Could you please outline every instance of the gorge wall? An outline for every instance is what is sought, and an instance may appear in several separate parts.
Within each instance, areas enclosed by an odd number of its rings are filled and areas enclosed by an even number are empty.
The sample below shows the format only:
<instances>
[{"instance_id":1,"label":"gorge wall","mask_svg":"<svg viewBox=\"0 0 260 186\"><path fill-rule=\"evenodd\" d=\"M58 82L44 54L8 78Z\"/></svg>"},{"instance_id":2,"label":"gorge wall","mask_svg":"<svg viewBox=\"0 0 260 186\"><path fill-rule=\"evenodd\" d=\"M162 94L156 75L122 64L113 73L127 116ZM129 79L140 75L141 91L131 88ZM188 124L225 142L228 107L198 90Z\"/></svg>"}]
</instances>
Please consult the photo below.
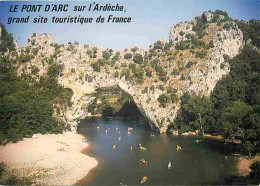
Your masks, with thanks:
<instances>
[{"instance_id":1,"label":"gorge wall","mask_svg":"<svg viewBox=\"0 0 260 186\"><path fill-rule=\"evenodd\" d=\"M159 130L161 132L165 132L169 124L174 121L178 110L180 106L180 97L186 92L194 92L203 96L209 96L218 81L224 76L229 73L229 65L225 62L225 58L231 58L237 55L243 46L243 33L231 19L224 12L212 12L208 11L188 22L175 24L171 26L169 34L169 42L161 41L156 41L147 51L136 47L127 49L123 51L115 51L99 47L86 45L81 45L77 43L65 45L59 45L54 42L54 38L50 35L44 34L33 34L29 37L27 45L24 47L17 48L18 55L33 55L29 62L25 63L20 63L19 73L32 73L32 66L39 68L39 72L33 75L36 79L47 75L47 71L50 65L50 60L61 67L58 79L59 84L73 91L72 102L72 106L66 109L63 115L56 113L56 117L60 118L72 126L76 126L78 119L88 116L87 108L95 98L93 94L97 88L103 88L117 86L131 96L141 112L148 120L151 128Z\"/></svg>"}]
</instances>

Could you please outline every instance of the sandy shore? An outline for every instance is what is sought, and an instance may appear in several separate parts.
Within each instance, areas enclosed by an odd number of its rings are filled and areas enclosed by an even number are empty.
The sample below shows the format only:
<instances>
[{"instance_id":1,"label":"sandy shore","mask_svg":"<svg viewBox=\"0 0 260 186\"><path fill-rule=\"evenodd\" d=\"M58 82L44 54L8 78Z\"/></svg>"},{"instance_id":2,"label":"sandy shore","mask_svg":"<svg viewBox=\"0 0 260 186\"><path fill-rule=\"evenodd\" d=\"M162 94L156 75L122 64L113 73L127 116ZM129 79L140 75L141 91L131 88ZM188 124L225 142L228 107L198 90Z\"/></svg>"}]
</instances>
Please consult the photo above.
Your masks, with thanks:
<instances>
[{"instance_id":1,"label":"sandy shore","mask_svg":"<svg viewBox=\"0 0 260 186\"><path fill-rule=\"evenodd\" d=\"M0 146L0 162L5 162L12 172L13 171L18 176L23 176L32 178L37 184L60 185L68 185L75 184L79 180L85 177L91 169L97 166L98 162L93 158L83 154L80 152L88 146L88 144L83 142L84 137L78 134L71 132L67 132L67 133L55 135L54 134L42 135L37 135L38 139L28 138L23 140L17 143L10 143L5 146Z\"/></svg>"},{"instance_id":2,"label":"sandy shore","mask_svg":"<svg viewBox=\"0 0 260 186\"><path fill-rule=\"evenodd\" d=\"M250 159L242 158L237 163L237 170L239 175L245 175L249 174L251 170L250 169L251 164L257 161L260 162L260 155L255 156L253 159L248 160Z\"/></svg>"}]
</instances>

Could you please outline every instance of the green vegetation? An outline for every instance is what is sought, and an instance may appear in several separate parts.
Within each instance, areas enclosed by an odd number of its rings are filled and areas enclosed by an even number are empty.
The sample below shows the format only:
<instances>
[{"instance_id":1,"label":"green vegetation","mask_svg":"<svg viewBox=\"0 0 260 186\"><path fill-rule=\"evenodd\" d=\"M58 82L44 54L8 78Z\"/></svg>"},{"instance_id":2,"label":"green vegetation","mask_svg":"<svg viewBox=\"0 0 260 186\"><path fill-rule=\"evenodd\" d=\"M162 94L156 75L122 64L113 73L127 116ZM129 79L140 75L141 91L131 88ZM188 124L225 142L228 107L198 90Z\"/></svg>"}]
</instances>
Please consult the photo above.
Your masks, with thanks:
<instances>
[{"instance_id":1,"label":"green vegetation","mask_svg":"<svg viewBox=\"0 0 260 186\"><path fill-rule=\"evenodd\" d=\"M128 94L125 93L121 91L119 87L112 87L110 88L103 88L97 89L95 94L94 95L96 98L93 102L88 108L88 112L89 112L93 115L101 115L104 117L111 117L115 115L121 108L124 104L126 102L130 100L132 100L131 99Z\"/></svg>"},{"instance_id":2,"label":"green vegetation","mask_svg":"<svg viewBox=\"0 0 260 186\"><path fill-rule=\"evenodd\" d=\"M13 40L12 34L9 34L6 30L4 26L4 24L3 26L0 22L0 26L2 30L2 31L1 35L2 34L0 38L0 53L3 52L5 52L9 50L9 51L13 51L15 50L15 46Z\"/></svg>"},{"instance_id":3,"label":"green vegetation","mask_svg":"<svg viewBox=\"0 0 260 186\"><path fill-rule=\"evenodd\" d=\"M100 72L101 69L98 63L97 62L92 64L91 63L91 67L92 67L94 71L99 72Z\"/></svg>"},{"instance_id":4,"label":"green vegetation","mask_svg":"<svg viewBox=\"0 0 260 186\"><path fill-rule=\"evenodd\" d=\"M158 101L160 102L160 106L163 107L165 107L167 103L171 102L174 103L178 100L179 100L179 97L177 96L175 91L170 94L163 94L158 97Z\"/></svg>"},{"instance_id":5,"label":"green vegetation","mask_svg":"<svg viewBox=\"0 0 260 186\"><path fill-rule=\"evenodd\" d=\"M60 74L62 70L62 66L55 63L56 64L53 64L50 66L49 67L47 74L49 77L56 77Z\"/></svg>"},{"instance_id":6,"label":"green vegetation","mask_svg":"<svg viewBox=\"0 0 260 186\"><path fill-rule=\"evenodd\" d=\"M154 43L154 49L158 49L162 50L163 49L163 45L161 41L158 41Z\"/></svg>"},{"instance_id":7,"label":"green vegetation","mask_svg":"<svg viewBox=\"0 0 260 186\"><path fill-rule=\"evenodd\" d=\"M214 11L215 12L208 11L213 14L213 17L211 21L207 21L207 20L204 14L200 17L196 17L197 24L192 27L192 29L196 34L198 38L199 39L203 38L205 34L204 30L208 27L208 24L214 22L218 24L218 25L223 22L225 22L230 20L232 19L228 16L227 12L222 11L218 10ZM186 36L188 39L192 36ZM230 28L229 26L228 28Z\"/></svg>"},{"instance_id":8,"label":"green vegetation","mask_svg":"<svg viewBox=\"0 0 260 186\"><path fill-rule=\"evenodd\" d=\"M57 106L57 111L61 112L67 107L71 105L70 101L72 94L69 90L65 89L58 84L57 79L57 73L53 65L51 66L48 72L49 76L40 78L39 82L36 82L30 75L23 73L21 77L17 76L16 68L12 65L10 60L6 58L0 58L0 70L1 74L0 79L0 116L0 143L5 143L9 141L15 141L21 140L25 137L29 137L36 133L57 133L62 132L65 128L65 124L54 119L53 116L54 111L53 104Z\"/></svg>"},{"instance_id":9,"label":"green vegetation","mask_svg":"<svg viewBox=\"0 0 260 186\"><path fill-rule=\"evenodd\" d=\"M232 29L236 29L236 26L232 23L226 23L223 25L223 29L227 30Z\"/></svg>"},{"instance_id":10,"label":"green vegetation","mask_svg":"<svg viewBox=\"0 0 260 186\"><path fill-rule=\"evenodd\" d=\"M178 42L176 45L176 49L178 50L193 49L198 48L209 49L214 47L213 41L211 39L211 41L207 43L199 40L197 39L193 36L191 36L190 39L183 41Z\"/></svg>"},{"instance_id":11,"label":"green vegetation","mask_svg":"<svg viewBox=\"0 0 260 186\"><path fill-rule=\"evenodd\" d=\"M101 66L105 66L103 65L108 64L112 61L106 60L104 57L103 59L99 59L94 63L91 64L91 68L92 67L94 71L100 72L101 68Z\"/></svg>"},{"instance_id":12,"label":"green vegetation","mask_svg":"<svg viewBox=\"0 0 260 186\"><path fill-rule=\"evenodd\" d=\"M190 61L186 64L186 68L190 68L193 64L194 63Z\"/></svg>"},{"instance_id":13,"label":"green vegetation","mask_svg":"<svg viewBox=\"0 0 260 186\"><path fill-rule=\"evenodd\" d=\"M33 183L32 179L24 177L19 177L14 173L16 172L7 171L7 167L5 163L3 162L1 162L0 165L0 184L3 185L29 185L33 184Z\"/></svg>"},{"instance_id":14,"label":"green vegetation","mask_svg":"<svg viewBox=\"0 0 260 186\"><path fill-rule=\"evenodd\" d=\"M151 63L151 65L155 70L156 72L159 77L160 80L164 82L167 80L167 71L166 73L160 65L159 61L155 59L155 61L154 59Z\"/></svg>"},{"instance_id":15,"label":"green vegetation","mask_svg":"<svg viewBox=\"0 0 260 186\"><path fill-rule=\"evenodd\" d=\"M112 50L111 52L107 51L103 51L103 58L107 60L111 57L112 53Z\"/></svg>"},{"instance_id":16,"label":"green vegetation","mask_svg":"<svg viewBox=\"0 0 260 186\"><path fill-rule=\"evenodd\" d=\"M208 53L204 50L200 50L202 51L197 51L196 54L196 58L205 58L207 54Z\"/></svg>"},{"instance_id":17,"label":"green vegetation","mask_svg":"<svg viewBox=\"0 0 260 186\"><path fill-rule=\"evenodd\" d=\"M182 132L200 130L200 131L212 134L216 133L222 135L225 140L239 140L242 142L244 153L249 154L259 152L260 128L260 80L260 54L249 47L245 47L240 54L231 60L229 60L231 70L229 75L218 82L210 98L203 97L192 94L184 94L181 98L181 107L177 119L172 127Z\"/></svg>"},{"instance_id":18,"label":"green vegetation","mask_svg":"<svg viewBox=\"0 0 260 186\"><path fill-rule=\"evenodd\" d=\"M143 61L143 56L140 54L136 54L133 59L133 61L137 64L143 64L144 60Z\"/></svg>"},{"instance_id":19,"label":"green vegetation","mask_svg":"<svg viewBox=\"0 0 260 186\"><path fill-rule=\"evenodd\" d=\"M144 72L143 68L136 68L135 71L131 71L134 73L136 80L137 83L143 83L144 82L143 79Z\"/></svg>"},{"instance_id":20,"label":"green vegetation","mask_svg":"<svg viewBox=\"0 0 260 186\"><path fill-rule=\"evenodd\" d=\"M120 53L118 52L116 52L116 53L112 58L110 62L110 65L113 66L115 65L116 61L118 61L120 57Z\"/></svg>"},{"instance_id":21,"label":"green vegetation","mask_svg":"<svg viewBox=\"0 0 260 186\"><path fill-rule=\"evenodd\" d=\"M23 139L25 137L29 137L36 133L57 133L62 132L65 128L65 124L57 120L53 117L54 111L53 104L58 114L59 113L63 112L65 108L71 106L70 100L73 93L59 85L57 79L62 67L54 62L54 58L44 59L50 66L47 73L49 75L45 77L40 77L38 82L32 75L37 76L39 69L35 66L31 66L31 74L26 73L23 71L20 77L17 74L17 63L18 61L26 63L26 62L31 59L21 60L21 56L16 60L1 56L0 59L0 132L0 144L4 144L10 141L16 142ZM9 49L13 47L12 42L4 42L6 43L5 47ZM11 34L7 36L11 41ZM6 32L3 26L2 29ZM6 51L4 48L2 51Z\"/></svg>"},{"instance_id":22,"label":"green vegetation","mask_svg":"<svg viewBox=\"0 0 260 186\"><path fill-rule=\"evenodd\" d=\"M215 11L211 13L213 13L213 17L212 22L215 22L219 23L224 22L231 20L232 20L228 15L228 13L224 11L218 10ZM222 16L225 18L220 19L220 16Z\"/></svg>"},{"instance_id":23,"label":"green vegetation","mask_svg":"<svg viewBox=\"0 0 260 186\"><path fill-rule=\"evenodd\" d=\"M244 23L246 22L236 20L236 22L239 28L240 29L242 30L244 39L246 42L249 39L251 39L253 45L259 48L260 48L260 21L258 20L251 20L247 23Z\"/></svg>"},{"instance_id":24,"label":"green vegetation","mask_svg":"<svg viewBox=\"0 0 260 186\"><path fill-rule=\"evenodd\" d=\"M87 50L86 53L90 58L96 58L97 56L97 49L95 46L92 50L90 49Z\"/></svg>"},{"instance_id":25,"label":"green vegetation","mask_svg":"<svg viewBox=\"0 0 260 186\"><path fill-rule=\"evenodd\" d=\"M22 53L18 58L17 61L22 62L20 63L25 63L30 61L30 60L34 58L34 56L30 54L26 54Z\"/></svg>"},{"instance_id":26,"label":"green vegetation","mask_svg":"<svg viewBox=\"0 0 260 186\"><path fill-rule=\"evenodd\" d=\"M127 53L124 55L124 59L131 59L132 58L132 54L131 53Z\"/></svg>"},{"instance_id":27,"label":"green vegetation","mask_svg":"<svg viewBox=\"0 0 260 186\"><path fill-rule=\"evenodd\" d=\"M160 106L165 107L167 103L169 103L170 100L168 96L164 94L160 95L158 98L159 103L160 101Z\"/></svg>"}]
</instances>

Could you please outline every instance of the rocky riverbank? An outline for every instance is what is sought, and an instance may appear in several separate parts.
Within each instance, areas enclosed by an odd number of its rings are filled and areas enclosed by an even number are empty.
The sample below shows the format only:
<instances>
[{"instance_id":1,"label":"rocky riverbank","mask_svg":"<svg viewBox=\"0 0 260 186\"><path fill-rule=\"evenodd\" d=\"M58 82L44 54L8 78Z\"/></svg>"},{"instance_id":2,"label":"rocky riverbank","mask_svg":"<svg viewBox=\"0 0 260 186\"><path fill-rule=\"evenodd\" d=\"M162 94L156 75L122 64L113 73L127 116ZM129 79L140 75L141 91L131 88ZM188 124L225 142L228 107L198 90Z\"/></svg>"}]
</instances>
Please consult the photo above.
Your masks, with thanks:
<instances>
[{"instance_id":1,"label":"rocky riverbank","mask_svg":"<svg viewBox=\"0 0 260 186\"><path fill-rule=\"evenodd\" d=\"M80 152L88 146L84 137L73 132L65 132L67 133L55 135L54 134L40 135L34 135L33 138L27 138L17 143L10 143L5 146L0 146L0 162L6 163L9 172L18 177L24 177L29 178L32 182L37 184L58 185L68 185L75 184L79 180L86 176L91 169L97 166L98 162L94 159Z\"/></svg>"}]
</instances>

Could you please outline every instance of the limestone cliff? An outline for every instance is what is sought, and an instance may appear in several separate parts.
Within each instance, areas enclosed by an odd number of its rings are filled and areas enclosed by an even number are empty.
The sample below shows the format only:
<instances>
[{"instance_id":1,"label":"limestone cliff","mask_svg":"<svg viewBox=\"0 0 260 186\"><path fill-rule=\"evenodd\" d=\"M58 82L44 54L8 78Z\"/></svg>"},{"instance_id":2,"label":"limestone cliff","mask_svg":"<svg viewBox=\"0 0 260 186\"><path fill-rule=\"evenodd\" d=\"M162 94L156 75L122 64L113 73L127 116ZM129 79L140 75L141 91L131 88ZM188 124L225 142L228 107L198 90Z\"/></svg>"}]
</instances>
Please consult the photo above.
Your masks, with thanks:
<instances>
[{"instance_id":1,"label":"limestone cliff","mask_svg":"<svg viewBox=\"0 0 260 186\"><path fill-rule=\"evenodd\" d=\"M46 75L48 68L48 59L51 59L63 67L58 79L60 84L73 91L72 106L66 110L64 116L58 116L73 126L77 125L77 119L88 116L87 107L94 99L93 94L97 88L105 87L118 86L132 97L141 112L149 121L152 129L157 129L161 132L165 132L168 125L175 119L180 103L179 97L186 91L208 96L214 88L217 82L224 76L229 73L229 67L225 60L226 57L232 58L238 54L243 45L243 33L231 19L227 19L226 15L221 13L209 11L186 23L179 23L171 26L169 34L169 43L163 41L159 41L150 46L149 50L143 50L139 48L131 48L124 51L115 51L94 46L75 44L61 45L55 44L52 36L45 34L33 34L29 37L27 45L19 49L20 54L27 50L35 56L29 62L21 65L19 70L20 74L24 69L27 73L31 73L30 66L35 66L39 69L39 73L34 77L39 78Z\"/></svg>"}]
</instances>

